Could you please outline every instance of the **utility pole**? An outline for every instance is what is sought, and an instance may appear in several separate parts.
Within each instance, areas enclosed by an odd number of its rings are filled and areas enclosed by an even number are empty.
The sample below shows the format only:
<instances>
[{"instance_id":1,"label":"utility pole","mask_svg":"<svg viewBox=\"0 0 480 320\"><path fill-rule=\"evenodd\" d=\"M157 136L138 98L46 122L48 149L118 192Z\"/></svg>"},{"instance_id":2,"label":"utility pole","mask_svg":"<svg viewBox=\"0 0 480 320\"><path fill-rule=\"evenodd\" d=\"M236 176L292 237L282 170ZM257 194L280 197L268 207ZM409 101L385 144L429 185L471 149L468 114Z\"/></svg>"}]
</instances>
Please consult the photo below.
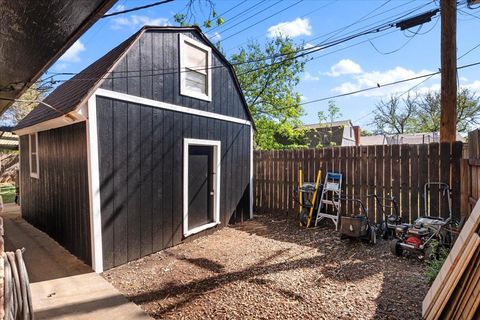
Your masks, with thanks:
<instances>
[{"instance_id":1,"label":"utility pole","mask_svg":"<svg viewBox=\"0 0 480 320\"><path fill-rule=\"evenodd\" d=\"M457 7L456 0L440 0L441 26L441 109L440 142L454 142L456 138L457 102L457 64L456 41L456 13Z\"/></svg>"}]
</instances>

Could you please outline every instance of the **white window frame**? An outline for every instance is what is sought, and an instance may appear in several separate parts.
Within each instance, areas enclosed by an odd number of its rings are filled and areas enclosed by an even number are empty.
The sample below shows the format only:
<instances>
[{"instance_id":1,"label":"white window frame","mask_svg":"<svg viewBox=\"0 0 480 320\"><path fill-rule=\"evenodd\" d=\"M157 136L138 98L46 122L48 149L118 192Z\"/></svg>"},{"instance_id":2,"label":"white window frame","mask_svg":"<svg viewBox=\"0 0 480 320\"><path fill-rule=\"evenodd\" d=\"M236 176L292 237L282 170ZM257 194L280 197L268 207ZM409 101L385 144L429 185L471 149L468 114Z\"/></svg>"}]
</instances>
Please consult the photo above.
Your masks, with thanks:
<instances>
[{"instance_id":1,"label":"white window frame","mask_svg":"<svg viewBox=\"0 0 480 320\"><path fill-rule=\"evenodd\" d=\"M202 231L216 226L221 223L220 218L220 192L221 162L221 141L215 140L208 140L184 138L183 163L183 230L184 238ZM189 170L188 166L189 158L189 146L213 146L213 172L214 176L213 187L214 196L213 207L213 222L190 229L188 227L188 176Z\"/></svg>"},{"instance_id":2,"label":"white window frame","mask_svg":"<svg viewBox=\"0 0 480 320\"><path fill-rule=\"evenodd\" d=\"M180 94L182 95L191 97L206 101L212 101L212 68L211 70L212 62L212 55L210 47L198 41L186 36L182 34L179 34L179 56L180 64L179 62L180 70ZM184 47L185 42L189 44L207 52L207 90L207 94L200 93L189 90L186 88L185 55L186 51Z\"/></svg>"},{"instance_id":3,"label":"white window frame","mask_svg":"<svg viewBox=\"0 0 480 320\"><path fill-rule=\"evenodd\" d=\"M39 157L38 138L38 132L34 132L36 133L32 133L28 134L29 144L29 165L30 177L34 178L39 179ZM36 159L36 172L32 172L32 140L31 138L33 134L35 136L35 140L36 148L35 147L36 153L35 151Z\"/></svg>"}]
</instances>

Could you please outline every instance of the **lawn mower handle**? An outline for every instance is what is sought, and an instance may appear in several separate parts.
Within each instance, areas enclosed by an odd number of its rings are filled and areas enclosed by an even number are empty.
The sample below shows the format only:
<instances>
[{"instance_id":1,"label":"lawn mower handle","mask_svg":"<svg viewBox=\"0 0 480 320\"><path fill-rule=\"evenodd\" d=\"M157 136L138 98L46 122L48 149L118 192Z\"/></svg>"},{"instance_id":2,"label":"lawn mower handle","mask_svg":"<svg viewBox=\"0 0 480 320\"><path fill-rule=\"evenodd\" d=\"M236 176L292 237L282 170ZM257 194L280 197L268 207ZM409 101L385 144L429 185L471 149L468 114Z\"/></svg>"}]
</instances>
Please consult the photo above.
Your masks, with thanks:
<instances>
[{"instance_id":1,"label":"lawn mower handle","mask_svg":"<svg viewBox=\"0 0 480 320\"><path fill-rule=\"evenodd\" d=\"M398 207L395 196L380 197L375 194L368 194L367 197L371 197L375 198L376 201L381 209L382 212L385 217L386 215L384 208L394 209L394 213L397 217L398 215ZM390 202L392 203L391 205L387 205L383 203L382 204L382 200Z\"/></svg>"},{"instance_id":2,"label":"lawn mower handle","mask_svg":"<svg viewBox=\"0 0 480 320\"><path fill-rule=\"evenodd\" d=\"M354 198L338 198L343 201L348 201L355 202L359 203L362 209L365 214L366 217L368 213L368 212L363 203L360 199Z\"/></svg>"}]
</instances>

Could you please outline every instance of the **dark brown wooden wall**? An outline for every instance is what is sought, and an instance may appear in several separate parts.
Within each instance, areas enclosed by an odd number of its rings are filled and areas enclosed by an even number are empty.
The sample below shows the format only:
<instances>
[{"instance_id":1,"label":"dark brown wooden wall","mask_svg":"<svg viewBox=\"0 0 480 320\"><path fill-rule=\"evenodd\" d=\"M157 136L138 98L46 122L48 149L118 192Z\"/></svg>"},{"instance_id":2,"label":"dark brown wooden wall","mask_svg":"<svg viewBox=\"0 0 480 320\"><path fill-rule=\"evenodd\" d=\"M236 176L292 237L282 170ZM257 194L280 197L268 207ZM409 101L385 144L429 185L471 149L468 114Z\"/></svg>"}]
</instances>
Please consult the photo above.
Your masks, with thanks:
<instances>
[{"instance_id":1,"label":"dark brown wooden wall","mask_svg":"<svg viewBox=\"0 0 480 320\"><path fill-rule=\"evenodd\" d=\"M235 84L233 76L226 64L212 51L212 101L208 102L180 95L179 60L179 32L171 31L160 31L150 30L145 33L132 47L124 58L120 60L117 66L101 87L105 89L121 92L191 108L197 109L248 120L248 116L241 97L241 93ZM204 42L194 31L182 33L199 41Z\"/></svg>"},{"instance_id":2,"label":"dark brown wooden wall","mask_svg":"<svg viewBox=\"0 0 480 320\"><path fill-rule=\"evenodd\" d=\"M393 195L397 200L401 215L406 223L426 214L424 208L423 186L428 181L439 181L448 183L452 189L452 209L454 217L460 218L460 190L462 142L451 143L437 143L417 145L386 145L292 150L254 151L254 175L255 207L257 211L272 211L281 214L298 212L298 204L293 199L294 190L298 185L298 169L303 167L304 181L314 181L318 169L322 170L322 183L327 171L343 173L343 197L361 199L367 208L370 218L378 222L384 218L373 198L366 197L374 193L380 196ZM432 192L430 202L431 215L448 217L447 199L440 192ZM342 202L342 213L358 212L358 208L353 207L351 202Z\"/></svg>"},{"instance_id":3,"label":"dark brown wooden wall","mask_svg":"<svg viewBox=\"0 0 480 320\"><path fill-rule=\"evenodd\" d=\"M22 217L39 229L45 232L72 253L87 263L91 265L90 219L89 215L88 176L86 134L86 127L84 122L38 133L39 153L39 179L29 177L29 148L28 135L20 136L21 160L21 169L20 180Z\"/></svg>"},{"instance_id":4,"label":"dark brown wooden wall","mask_svg":"<svg viewBox=\"0 0 480 320\"><path fill-rule=\"evenodd\" d=\"M218 120L117 101L105 98L97 98L98 134L101 194L102 228L104 268L108 269L179 243L183 240L183 138L193 138L215 140L221 140L221 189L220 210L222 225L227 224L242 198L249 182L250 158L250 126ZM187 238L189 240L213 232L210 230Z\"/></svg>"}]
</instances>

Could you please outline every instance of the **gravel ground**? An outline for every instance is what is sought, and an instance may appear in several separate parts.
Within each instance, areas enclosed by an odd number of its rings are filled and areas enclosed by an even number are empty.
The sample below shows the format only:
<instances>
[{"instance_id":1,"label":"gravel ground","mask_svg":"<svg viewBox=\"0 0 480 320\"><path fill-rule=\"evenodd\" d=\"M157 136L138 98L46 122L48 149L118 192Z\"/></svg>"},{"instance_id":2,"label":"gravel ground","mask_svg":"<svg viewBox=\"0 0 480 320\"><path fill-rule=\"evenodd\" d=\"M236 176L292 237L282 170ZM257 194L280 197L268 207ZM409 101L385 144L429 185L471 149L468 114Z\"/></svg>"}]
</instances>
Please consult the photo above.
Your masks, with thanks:
<instances>
[{"instance_id":1,"label":"gravel ground","mask_svg":"<svg viewBox=\"0 0 480 320\"><path fill-rule=\"evenodd\" d=\"M262 215L241 225L222 229L209 236L171 248L105 272L103 276L117 288L130 300L137 304L154 318L171 319L421 319L421 302L428 289L421 262L411 258L396 258L389 253L387 241L373 246L356 241L340 240L337 233L330 227L306 230L299 227L297 222L281 220L272 215Z\"/></svg>"}]
</instances>

